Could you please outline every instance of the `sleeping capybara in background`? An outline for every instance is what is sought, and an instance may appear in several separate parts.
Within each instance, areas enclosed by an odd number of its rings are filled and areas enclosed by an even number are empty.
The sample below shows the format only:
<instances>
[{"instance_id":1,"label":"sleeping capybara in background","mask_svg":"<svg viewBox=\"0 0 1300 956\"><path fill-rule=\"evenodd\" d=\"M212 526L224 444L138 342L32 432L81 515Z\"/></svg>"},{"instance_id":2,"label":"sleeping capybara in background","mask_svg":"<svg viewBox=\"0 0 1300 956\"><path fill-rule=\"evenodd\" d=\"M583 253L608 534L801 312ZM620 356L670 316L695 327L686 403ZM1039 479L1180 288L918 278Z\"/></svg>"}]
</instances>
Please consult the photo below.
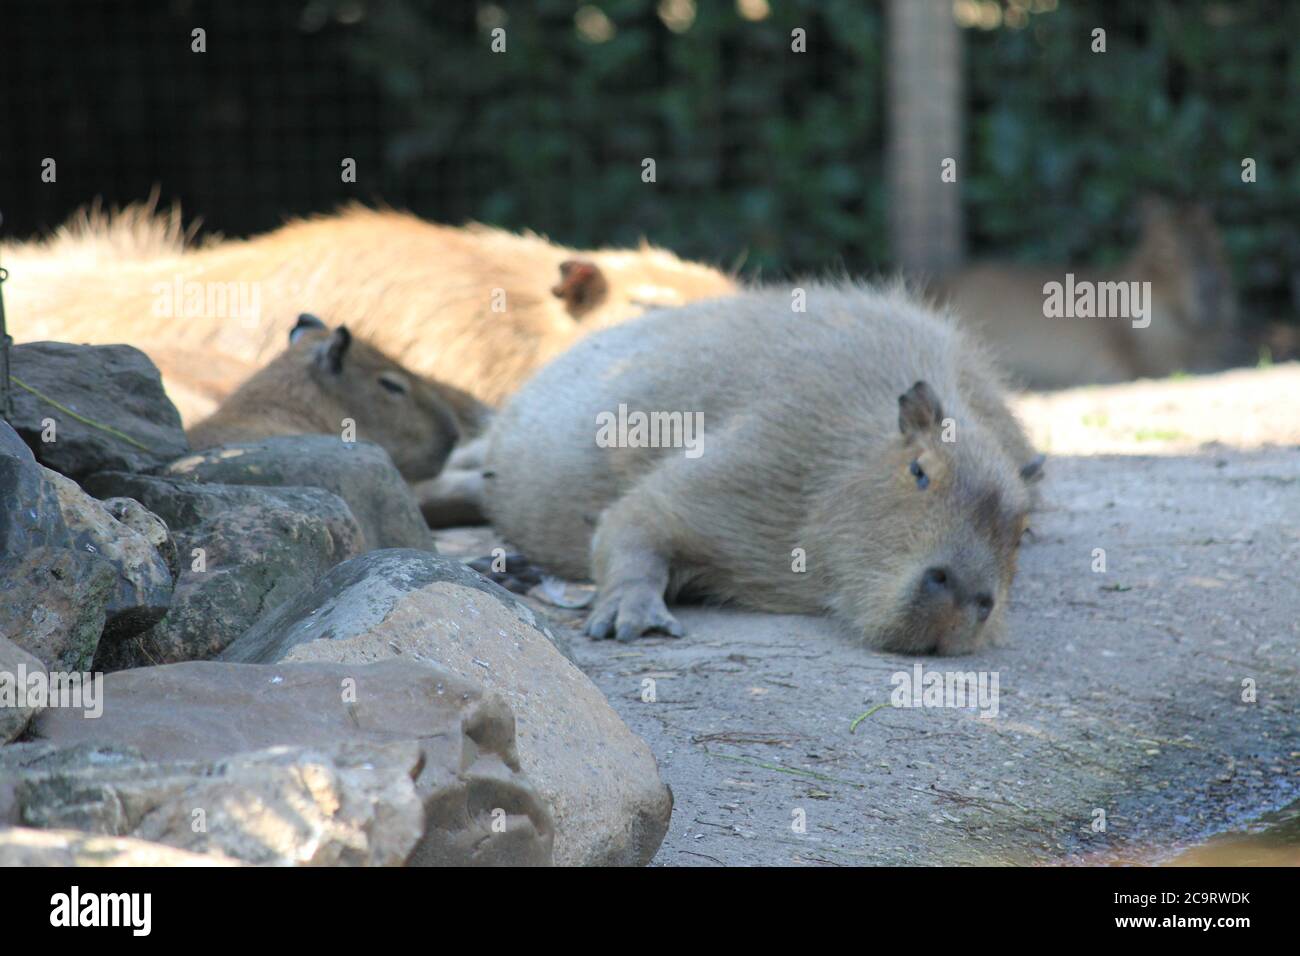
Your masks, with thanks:
<instances>
[{"instance_id":1,"label":"sleeping capybara in background","mask_svg":"<svg viewBox=\"0 0 1300 956\"><path fill-rule=\"evenodd\" d=\"M1141 242L1127 260L1110 270L1057 267L1024 267L991 263L977 264L931 286L934 299L951 307L972 333L992 346L1001 363L1019 384L1037 388L1059 388L1092 383L1111 383L1143 377L1164 377L1175 372L1221 368L1248 357L1249 350L1240 327L1230 273L1218 233L1206 207L1149 199L1142 204ZM1149 313L1134 327L1132 315L1116 317L1063 317L1045 314L1046 283L1065 284L1067 272L1075 275L1074 283L1150 282Z\"/></svg>"},{"instance_id":2,"label":"sleeping capybara in background","mask_svg":"<svg viewBox=\"0 0 1300 956\"><path fill-rule=\"evenodd\" d=\"M291 333L289 347L242 385L213 414L187 430L191 445L197 449L279 435L318 433L343 436L345 418L355 422L355 438L383 446L406 480L414 482L432 477L440 471L457 442L476 435L485 422L486 408L458 389L425 380L400 366L374 347L352 336L345 325L331 330L317 317L303 314Z\"/></svg>"},{"instance_id":3,"label":"sleeping capybara in background","mask_svg":"<svg viewBox=\"0 0 1300 956\"><path fill-rule=\"evenodd\" d=\"M812 284L806 288L806 313L793 311L791 289L758 291L650 315L593 335L542 370L506 404L486 433L484 506L502 535L539 566L569 577L594 577L599 592L586 629L591 636L630 639L650 631L682 632L664 603L680 594L725 601L764 611L832 615L871 646L906 652L962 653L993 639L1000 631L1040 463L1002 399L998 375L984 353L951 322L916 303L902 289Z\"/></svg>"},{"instance_id":4,"label":"sleeping capybara in background","mask_svg":"<svg viewBox=\"0 0 1300 956\"><path fill-rule=\"evenodd\" d=\"M134 344L150 354L163 372L164 382L188 425L279 352L293 317L301 310L332 318L419 374L461 388L487 404L496 404L541 364L590 330L621 321L654 306L671 306L730 293L735 287L729 276L658 249L575 251L530 234L518 235L481 226L456 228L428 223L408 214L353 206L333 215L292 222L269 234L186 249L175 218L152 218L133 208L114 218L82 216L47 242L9 245L2 252L11 277L5 288L12 333L20 340L47 339Z\"/></svg>"}]
</instances>

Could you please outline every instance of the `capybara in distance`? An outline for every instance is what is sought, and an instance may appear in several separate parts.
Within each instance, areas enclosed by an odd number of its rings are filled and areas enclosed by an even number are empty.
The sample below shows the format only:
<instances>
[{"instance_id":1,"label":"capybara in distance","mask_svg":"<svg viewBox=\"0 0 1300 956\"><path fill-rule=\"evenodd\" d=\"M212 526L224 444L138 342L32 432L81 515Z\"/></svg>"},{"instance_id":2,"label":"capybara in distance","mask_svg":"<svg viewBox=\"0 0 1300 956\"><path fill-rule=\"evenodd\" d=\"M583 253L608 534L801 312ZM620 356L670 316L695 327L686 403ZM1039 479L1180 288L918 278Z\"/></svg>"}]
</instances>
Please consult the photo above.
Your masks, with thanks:
<instances>
[{"instance_id":1,"label":"capybara in distance","mask_svg":"<svg viewBox=\"0 0 1300 956\"><path fill-rule=\"evenodd\" d=\"M5 287L11 331L20 341L41 339L137 345L159 365L167 389L188 426L278 353L294 316L303 311L330 317L419 374L462 389L493 406L541 364L590 330L625 320L653 306L672 306L729 293L736 288L730 276L654 247L573 251L531 234L518 235L478 225L456 228L425 222L409 214L351 206L334 215L298 220L262 236L187 247L175 216L152 218L135 206L115 216L81 216L45 242L5 245L0 256L11 272Z\"/></svg>"},{"instance_id":2,"label":"capybara in distance","mask_svg":"<svg viewBox=\"0 0 1300 956\"><path fill-rule=\"evenodd\" d=\"M187 430L191 445L197 449L279 435L317 433L343 436L345 418L355 422L355 438L383 446L406 480L414 482L432 477L440 471L457 442L476 435L486 420L487 408L458 389L422 379L350 333L345 325L331 330L320 319L304 313L292 331L288 348L238 388L213 414Z\"/></svg>"},{"instance_id":3,"label":"capybara in distance","mask_svg":"<svg viewBox=\"0 0 1300 956\"><path fill-rule=\"evenodd\" d=\"M560 575L595 578L599 592L586 629L591 636L629 639L651 631L682 633L664 600L689 595L774 612L830 614L873 647L908 652L963 653L997 637L1040 463L1003 401L997 373L983 351L950 321L915 302L902 287L809 284L805 312L793 310L800 289L768 289L649 315L589 337L536 374L504 407L486 433L484 506L499 531L535 563Z\"/></svg>"},{"instance_id":4,"label":"capybara in distance","mask_svg":"<svg viewBox=\"0 0 1300 956\"><path fill-rule=\"evenodd\" d=\"M1239 325L1232 281L1219 236L1206 207L1149 199L1142 204L1140 243L1128 259L1111 270L1056 267L1026 267L988 263L974 265L931 287L935 301L949 305L962 319L972 335L983 337L1018 384L1039 388L1059 388L1092 383L1112 383L1143 377L1164 377L1174 372L1215 369L1246 359L1249 349ZM1150 302L1144 302L1145 316L1067 317L1045 314L1046 284L1066 282L1067 273L1074 275L1071 284L1092 283L1095 290L1114 283L1150 282Z\"/></svg>"}]
</instances>

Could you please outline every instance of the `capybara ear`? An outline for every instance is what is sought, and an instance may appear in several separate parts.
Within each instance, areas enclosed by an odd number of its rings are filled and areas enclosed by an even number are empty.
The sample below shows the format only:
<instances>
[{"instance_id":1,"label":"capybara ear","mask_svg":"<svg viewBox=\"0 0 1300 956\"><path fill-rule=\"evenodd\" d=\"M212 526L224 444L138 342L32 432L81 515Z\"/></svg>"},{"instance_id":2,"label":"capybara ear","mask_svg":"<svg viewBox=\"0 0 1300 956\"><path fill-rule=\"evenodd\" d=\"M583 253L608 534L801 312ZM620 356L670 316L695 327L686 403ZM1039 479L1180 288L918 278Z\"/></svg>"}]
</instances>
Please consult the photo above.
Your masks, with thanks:
<instances>
[{"instance_id":1,"label":"capybara ear","mask_svg":"<svg viewBox=\"0 0 1300 956\"><path fill-rule=\"evenodd\" d=\"M560 264L560 280L551 290L553 295L564 300L566 309L575 319L599 305L608 294L608 283L599 267L589 260L569 259Z\"/></svg>"},{"instance_id":2,"label":"capybara ear","mask_svg":"<svg viewBox=\"0 0 1300 956\"><path fill-rule=\"evenodd\" d=\"M1043 468L1045 461L1045 455L1039 454L1020 468L1020 475L1023 481L1027 484L1032 484L1042 479L1043 475Z\"/></svg>"},{"instance_id":3,"label":"capybara ear","mask_svg":"<svg viewBox=\"0 0 1300 956\"><path fill-rule=\"evenodd\" d=\"M942 410L938 399L933 390L925 381L917 381L910 389L899 396L899 426L901 434L910 437L935 427L942 419Z\"/></svg>"},{"instance_id":4,"label":"capybara ear","mask_svg":"<svg viewBox=\"0 0 1300 956\"><path fill-rule=\"evenodd\" d=\"M345 325L341 325L334 331L321 355L321 362L327 370L334 374L341 373L345 355L352 342L352 335Z\"/></svg>"},{"instance_id":5,"label":"capybara ear","mask_svg":"<svg viewBox=\"0 0 1300 956\"><path fill-rule=\"evenodd\" d=\"M307 313L303 313L299 315L295 326L291 329L289 337L291 344L296 342L307 331L311 330L326 329L325 323L314 315Z\"/></svg>"}]
</instances>

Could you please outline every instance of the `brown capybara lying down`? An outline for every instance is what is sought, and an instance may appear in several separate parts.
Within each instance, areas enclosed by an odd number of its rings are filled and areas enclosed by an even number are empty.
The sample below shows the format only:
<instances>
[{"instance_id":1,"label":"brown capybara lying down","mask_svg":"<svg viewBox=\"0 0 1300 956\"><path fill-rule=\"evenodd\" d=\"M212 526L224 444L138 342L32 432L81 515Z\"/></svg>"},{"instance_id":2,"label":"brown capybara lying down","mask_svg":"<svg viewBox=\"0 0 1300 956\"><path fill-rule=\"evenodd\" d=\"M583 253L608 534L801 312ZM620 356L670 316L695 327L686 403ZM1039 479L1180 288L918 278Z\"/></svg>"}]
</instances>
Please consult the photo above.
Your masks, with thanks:
<instances>
[{"instance_id":1,"label":"brown capybara lying down","mask_svg":"<svg viewBox=\"0 0 1300 956\"><path fill-rule=\"evenodd\" d=\"M1246 358L1251 350L1240 327L1230 274L1219 235L1206 208L1148 199L1143 205L1141 242L1127 260L1110 270L1058 267L1026 267L988 263L974 265L931 287L934 300L951 306L974 334L989 344L1017 383L1036 388L1059 388L1092 383L1125 381L1141 377L1163 377L1178 371L1220 368ZM1089 312L1119 304L1122 315L1085 317L1073 310L1065 316L1045 313L1049 283L1082 290L1086 280L1097 300ZM1132 283L1150 282L1150 302L1142 302L1144 315L1136 315Z\"/></svg>"},{"instance_id":2,"label":"brown capybara lying down","mask_svg":"<svg viewBox=\"0 0 1300 956\"><path fill-rule=\"evenodd\" d=\"M41 339L137 345L159 365L169 392L189 425L278 353L299 311L328 316L418 373L464 390L491 406L510 394L528 374L590 330L623 321L653 306L671 306L730 293L735 285L727 275L657 249L575 251L530 234L517 235L477 225L455 228L428 223L408 214L353 206L333 215L295 221L269 234L185 249L177 216L156 217L137 207L115 216L83 215L48 241L5 246L2 257L12 276L5 288L12 333L21 341Z\"/></svg>"},{"instance_id":3,"label":"brown capybara lying down","mask_svg":"<svg viewBox=\"0 0 1300 956\"><path fill-rule=\"evenodd\" d=\"M343 436L351 422L354 439L371 441L385 448L405 479L413 482L432 477L440 471L457 442L476 435L485 422L487 408L456 388L425 380L396 363L374 347L353 337L345 325L332 330L316 317L304 313L291 333L289 347L244 383L210 416L188 429L190 444L197 449L279 435L319 433Z\"/></svg>"},{"instance_id":4,"label":"brown capybara lying down","mask_svg":"<svg viewBox=\"0 0 1300 956\"><path fill-rule=\"evenodd\" d=\"M806 312L793 311L791 289L756 291L647 316L591 336L539 372L499 412L486 434L484 506L494 525L533 562L564 577L594 577L599 593L586 627L591 636L631 639L651 631L682 632L664 601L685 594L767 611L832 615L870 646L905 652L963 653L994 639L1002 629L1019 546L1041 464L1003 401L998 375L982 350L948 320L911 300L903 290L812 284L806 287Z\"/></svg>"}]
</instances>

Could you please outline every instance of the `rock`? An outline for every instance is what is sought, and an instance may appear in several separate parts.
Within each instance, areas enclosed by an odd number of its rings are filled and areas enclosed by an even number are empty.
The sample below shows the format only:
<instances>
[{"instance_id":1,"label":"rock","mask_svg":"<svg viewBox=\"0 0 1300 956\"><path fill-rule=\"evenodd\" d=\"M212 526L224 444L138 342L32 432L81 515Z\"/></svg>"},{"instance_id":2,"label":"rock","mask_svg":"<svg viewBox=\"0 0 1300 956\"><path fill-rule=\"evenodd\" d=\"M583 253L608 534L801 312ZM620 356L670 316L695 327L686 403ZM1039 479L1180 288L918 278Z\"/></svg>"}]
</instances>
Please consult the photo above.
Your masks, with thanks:
<instances>
[{"instance_id":1,"label":"rock","mask_svg":"<svg viewBox=\"0 0 1300 956\"><path fill-rule=\"evenodd\" d=\"M129 836L196 853L216 853L222 858L264 865L402 865L423 836L424 812L413 782L423 760L418 742L412 741L346 743L326 749L275 747L214 760L149 762L133 752L83 745L65 750L48 744L29 744L0 751L0 762L13 795L5 811L8 822L56 830L70 829L112 836Z\"/></svg>"},{"instance_id":2,"label":"rock","mask_svg":"<svg viewBox=\"0 0 1300 956\"><path fill-rule=\"evenodd\" d=\"M95 720L71 710L46 710L32 723L32 736L59 749L40 758L48 769L70 765L65 755L79 746L129 748L149 762L220 762L246 752L281 746L331 755L337 767L356 767L337 755L347 745L359 754L396 745L417 745L418 759L408 765L423 814L422 833L408 856L409 864L545 864L551 861L553 827L547 809L520 768L514 740L514 720L504 700L429 663L391 660L369 665L299 664L260 665L196 662L138 669L106 675L103 693L114 704ZM89 820L106 817L44 810L42 819L53 825L88 829ZM0 824L6 821L5 779L13 777L0 762ZM376 816L386 812L382 799L373 805ZM32 807L49 806L49 798L31 802ZM22 744L0 749L0 761L12 750ZM21 793L10 804L23 803Z\"/></svg>"},{"instance_id":3,"label":"rock","mask_svg":"<svg viewBox=\"0 0 1300 956\"><path fill-rule=\"evenodd\" d=\"M158 552L166 564L173 581L179 576L180 569L179 554L176 544L165 522L134 499L120 497L104 499L101 503L111 516L146 539Z\"/></svg>"},{"instance_id":4,"label":"rock","mask_svg":"<svg viewBox=\"0 0 1300 956\"><path fill-rule=\"evenodd\" d=\"M510 609L525 626L538 628L566 658L573 660L567 640L550 628L530 607L508 591L458 562L413 549L392 549L373 552L343 562L330 571L316 587L265 616L220 655L222 660L249 663L268 663L280 660L295 646L306 641L349 636L379 626L393 607L405 596L435 582L444 581L482 590Z\"/></svg>"},{"instance_id":5,"label":"rock","mask_svg":"<svg viewBox=\"0 0 1300 956\"><path fill-rule=\"evenodd\" d=\"M52 471L47 471L46 479L54 485L65 524L71 534L73 550L103 557L115 568L116 584L113 594L105 607L105 624L101 641L123 639L152 627L167 613L172 599L174 577L165 560L146 537L114 518L103 504L83 492L76 483Z\"/></svg>"},{"instance_id":6,"label":"rock","mask_svg":"<svg viewBox=\"0 0 1300 956\"><path fill-rule=\"evenodd\" d=\"M112 670L215 656L264 613L310 589L327 569L361 550L361 534L347 505L335 495L317 488L269 488L196 483L174 478L107 472L86 478L86 488L100 497L131 497L166 523L178 548L182 567L167 615L149 631L127 640L104 641L95 660L95 669Z\"/></svg>"},{"instance_id":7,"label":"rock","mask_svg":"<svg viewBox=\"0 0 1300 956\"><path fill-rule=\"evenodd\" d=\"M364 534L366 549L391 548L417 548L435 551L432 537L413 494L384 449L370 442L345 443L338 438L326 435L277 436L254 442L233 444L193 453L169 464L162 473L172 477L234 485L311 486L331 491L347 502Z\"/></svg>"},{"instance_id":8,"label":"rock","mask_svg":"<svg viewBox=\"0 0 1300 956\"><path fill-rule=\"evenodd\" d=\"M155 867L236 866L238 862L210 854L195 854L139 839L103 836L70 830L42 830L23 827L0 828L0 867Z\"/></svg>"},{"instance_id":9,"label":"rock","mask_svg":"<svg viewBox=\"0 0 1300 956\"><path fill-rule=\"evenodd\" d=\"M26 692L26 679L28 675L45 673L45 667L39 659L5 638L0 637L0 744L4 744L17 738L25 731L30 720L43 706L31 701Z\"/></svg>"},{"instance_id":10,"label":"rock","mask_svg":"<svg viewBox=\"0 0 1300 956\"><path fill-rule=\"evenodd\" d=\"M141 471L156 468L186 453L189 449L179 414L165 394L158 370L143 352L126 345L77 345L54 342L37 342L13 346L11 353L12 376L76 414L71 414L16 384L13 390L14 415L10 423L34 451L38 462L75 480L100 470ZM54 441L46 441L46 419L54 422Z\"/></svg>"},{"instance_id":11,"label":"rock","mask_svg":"<svg viewBox=\"0 0 1300 956\"><path fill-rule=\"evenodd\" d=\"M65 523L59 494L49 477L52 473L38 465L29 449L6 423L0 420L0 635L36 656L44 665L62 670L86 670L90 665L106 623L108 606L115 594L118 574L113 565L99 555L73 549L73 535Z\"/></svg>"},{"instance_id":12,"label":"rock","mask_svg":"<svg viewBox=\"0 0 1300 956\"><path fill-rule=\"evenodd\" d=\"M501 694L515 713L520 763L550 806L556 825L555 862L562 865L641 865L651 860L667 829L673 801L647 745L627 728L597 688L557 650L540 623L513 596L453 561L423 552L376 552L338 566L315 589L256 626L228 650L229 656L252 661L328 661L355 665L394 658L432 662L471 683Z\"/></svg>"}]
</instances>

